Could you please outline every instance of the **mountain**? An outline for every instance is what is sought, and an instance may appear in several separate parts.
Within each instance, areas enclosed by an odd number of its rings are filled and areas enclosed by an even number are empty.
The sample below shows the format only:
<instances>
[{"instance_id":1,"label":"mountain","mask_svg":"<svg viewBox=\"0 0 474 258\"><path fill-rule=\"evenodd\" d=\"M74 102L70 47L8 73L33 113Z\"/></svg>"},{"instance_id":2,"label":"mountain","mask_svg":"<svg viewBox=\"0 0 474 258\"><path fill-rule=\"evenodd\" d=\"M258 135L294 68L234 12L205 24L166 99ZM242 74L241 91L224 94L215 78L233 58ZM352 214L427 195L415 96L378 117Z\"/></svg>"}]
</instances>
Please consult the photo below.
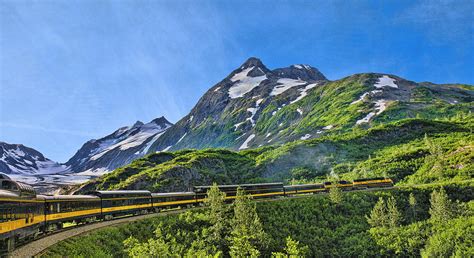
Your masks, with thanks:
<instances>
[{"instance_id":1,"label":"mountain","mask_svg":"<svg viewBox=\"0 0 474 258\"><path fill-rule=\"evenodd\" d=\"M262 116L275 112L292 103L297 102L305 96L312 89L328 82L325 76L315 68L307 65L293 65L289 67L270 70L257 58L250 58L220 82L206 92L189 114L175 124L172 130L165 132L162 137L152 145L149 152L172 150L177 150L187 148L223 147L233 149L244 149L262 144L265 137L258 129L258 122Z\"/></svg>"},{"instance_id":2,"label":"mountain","mask_svg":"<svg viewBox=\"0 0 474 258\"><path fill-rule=\"evenodd\" d=\"M436 182L440 183L471 180L474 169L474 137L472 133L474 126L473 115L450 121L435 121L423 119L407 119L376 126L367 130L357 130L339 134L326 135L308 140L299 140L281 145L276 145L241 151L233 151L224 149L184 150L173 152L161 152L150 154L112 172L83 184L74 192L83 193L93 190L144 189L156 192L181 191L188 191L195 185L208 185L213 183L230 184L283 181L288 184L294 180L298 183L303 183L327 180L327 176L331 175L346 180L361 178L387 176L391 178L398 184L407 184L412 185Z\"/></svg>"},{"instance_id":3,"label":"mountain","mask_svg":"<svg viewBox=\"0 0 474 258\"><path fill-rule=\"evenodd\" d=\"M51 160L45 157L38 151L20 144L9 144L4 142L0 142L0 172L12 175L37 175L54 173L58 173L66 170L67 167Z\"/></svg>"},{"instance_id":4,"label":"mountain","mask_svg":"<svg viewBox=\"0 0 474 258\"><path fill-rule=\"evenodd\" d=\"M250 58L220 82L209 89L198 102L189 114L175 124L172 129L167 131L151 146L149 153L160 151L172 151L190 148L224 148L239 150L274 144L281 144L300 139L317 138L325 134L346 132L356 127L367 128L388 122L406 118L429 118L451 116L458 112L470 112L474 98L472 86L453 84L416 83L394 75L372 73L358 74L334 81L330 81L318 70L308 65L293 65L289 67L270 70L257 58Z\"/></svg>"},{"instance_id":5,"label":"mountain","mask_svg":"<svg viewBox=\"0 0 474 258\"><path fill-rule=\"evenodd\" d=\"M143 156L148 152L151 145L154 142L172 125L166 118L161 117L144 124L138 120L134 125L120 128L108 136L98 139L91 140L85 143L65 164L71 172L80 173L82 175L100 175L104 173L127 164L136 159Z\"/></svg>"},{"instance_id":6,"label":"mountain","mask_svg":"<svg viewBox=\"0 0 474 258\"><path fill-rule=\"evenodd\" d=\"M132 161L145 155L152 143L162 135L172 124L163 117L159 117L146 124L137 121L134 125L120 128L113 133L103 138L86 142L69 161L63 164L52 161L44 157L39 151L17 144L9 144L0 142L0 172L5 173L20 181L34 185L37 190L43 193L53 193L57 190L58 186L62 186L81 183L128 164Z\"/></svg>"},{"instance_id":7,"label":"mountain","mask_svg":"<svg viewBox=\"0 0 474 258\"><path fill-rule=\"evenodd\" d=\"M307 65L298 65L270 70L259 59L251 58L206 92L189 114L179 121L155 141L148 151L149 155L102 177L82 185L82 190L99 189L149 189L155 191L184 191L196 184L258 182L300 180L312 180L332 174L348 179L371 176L389 176L402 183L418 183L468 178L472 167L473 130L474 86L461 84L436 84L428 82L414 82L392 74L370 73L355 74L338 80L330 81L315 68Z\"/></svg>"}]
</instances>

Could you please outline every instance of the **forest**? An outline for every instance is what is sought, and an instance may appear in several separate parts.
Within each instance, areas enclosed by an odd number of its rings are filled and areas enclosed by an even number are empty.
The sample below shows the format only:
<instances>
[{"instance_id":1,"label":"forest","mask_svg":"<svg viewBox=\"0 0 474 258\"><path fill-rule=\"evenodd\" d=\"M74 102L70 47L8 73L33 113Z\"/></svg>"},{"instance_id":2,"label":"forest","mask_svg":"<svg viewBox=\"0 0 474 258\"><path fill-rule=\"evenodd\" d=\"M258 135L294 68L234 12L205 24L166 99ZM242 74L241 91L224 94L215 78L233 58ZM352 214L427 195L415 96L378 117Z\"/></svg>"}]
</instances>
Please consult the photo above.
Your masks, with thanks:
<instances>
[{"instance_id":1,"label":"forest","mask_svg":"<svg viewBox=\"0 0 474 258\"><path fill-rule=\"evenodd\" d=\"M157 217L112 228L103 229L59 243L42 254L42 257L69 256L92 257L140 257L147 256L164 257L197 257L293 257L354 256L371 257L375 256L468 257L474 254L473 244L474 218L473 185L472 180L458 183L432 184L413 187L400 187L388 190L349 192L334 190L327 194L297 196L293 198L285 198L262 200L253 200L241 190L235 203L229 204L224 203L224 195L216 187L210 191L204 207L186 211L181 214Z\"/></svg>"}]
</instances>

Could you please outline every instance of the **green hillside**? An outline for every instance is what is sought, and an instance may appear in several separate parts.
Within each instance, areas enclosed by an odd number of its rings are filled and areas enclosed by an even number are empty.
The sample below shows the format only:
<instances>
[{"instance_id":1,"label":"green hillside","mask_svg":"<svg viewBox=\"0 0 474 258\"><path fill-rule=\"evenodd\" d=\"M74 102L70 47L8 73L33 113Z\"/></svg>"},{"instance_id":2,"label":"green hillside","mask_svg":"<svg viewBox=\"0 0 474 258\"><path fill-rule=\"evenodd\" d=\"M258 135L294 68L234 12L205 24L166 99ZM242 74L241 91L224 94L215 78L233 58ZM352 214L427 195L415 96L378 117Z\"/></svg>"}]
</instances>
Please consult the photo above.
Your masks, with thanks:
<instances>
[{"instance_id":1,"label":"green hillside","mask_svg":"<svg viewBox=\"0 0 474 258\"><path fill-rule=\"evenodd\" d=\"M297 180L298 181L313 181L324 180L331 171L344 179L350 179L374 176L387 176L392 178L400 185L464 180L473 178L473 166L474 152L473 119L471 115L465 117L443 121L435 121L420 119L408 119L377 126L367 130L358 129L342 134L333 134L315 139L294 141L280 146L272 146L237 152L221 149L187 150L172 152L163 152L151 154L113 172L83 185L80 191L84 192L94 189L147 189L153 191L181 191L190 189L194 185L208 184L215 182L222 184Z\"/></svg>"}]
</instances>

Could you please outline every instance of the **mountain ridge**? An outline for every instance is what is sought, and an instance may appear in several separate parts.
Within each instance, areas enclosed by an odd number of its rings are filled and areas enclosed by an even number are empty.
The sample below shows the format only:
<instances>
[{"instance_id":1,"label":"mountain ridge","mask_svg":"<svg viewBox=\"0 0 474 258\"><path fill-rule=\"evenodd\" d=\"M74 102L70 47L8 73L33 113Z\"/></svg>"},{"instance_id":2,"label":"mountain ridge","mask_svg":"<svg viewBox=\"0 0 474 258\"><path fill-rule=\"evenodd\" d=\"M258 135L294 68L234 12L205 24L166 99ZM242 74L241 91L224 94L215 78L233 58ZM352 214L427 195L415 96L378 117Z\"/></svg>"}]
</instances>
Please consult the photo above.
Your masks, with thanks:
<instances>
[{"instance_id":1,"label":"mountain ridge","mask_svg":"<svg viewBox=\"0 0 474 258\"><path fill-rule=\"evenodd\" d=\"M336 80L328 80L318 69L308 65L298 64L282 68L268 69L260 59L251 57L204 93L189 113L173 125L163 117L159 117L145 124L139 120L131 126L122 127L102 138L89 140L64 164L68 173L96 177L125 165L147 154L188 149L223 148L235 151L282 144L294 141L316 139L324 136L341 134L356 130L363 130L391 122L411 118L434 119L454 117L460 114L470 115L473 109L474 89L473 85L457 84L436 84L428 82L414 82L392 74L374 73L359 73Z\"/></svg>"}]
</instances>

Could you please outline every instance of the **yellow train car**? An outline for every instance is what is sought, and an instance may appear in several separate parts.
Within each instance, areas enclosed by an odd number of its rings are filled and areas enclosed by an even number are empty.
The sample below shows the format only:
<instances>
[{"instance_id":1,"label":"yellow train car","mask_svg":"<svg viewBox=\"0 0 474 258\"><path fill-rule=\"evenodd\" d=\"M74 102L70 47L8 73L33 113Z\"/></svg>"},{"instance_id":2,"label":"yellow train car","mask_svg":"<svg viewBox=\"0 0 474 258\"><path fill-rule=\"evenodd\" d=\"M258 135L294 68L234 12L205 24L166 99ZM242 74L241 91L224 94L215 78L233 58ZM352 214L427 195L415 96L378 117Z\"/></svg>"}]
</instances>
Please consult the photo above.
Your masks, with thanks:
<instances>
[{"instance_id":1,"label":"yellow train car","mask_svg":"<svg viewBox=\"0 0 474 258\"><path fill-rule=\"evenodd\" d=\"M44 199L45 205L45 209L46 231L53 231L58 228L62 228L62 223L67 222L77 222L75 223L92 222L101 216L101 200L99 197L90 195L57 195L53 196L40 196Z\"/></svg>"},{"instance_id":2,"label":"yellow train car","mask_svg":"<svg viewBox=\"0 0 474 258\"><path fill-rule=\"evenodd\" d=\"M22 240L32 238L39 234L45 220L44 213L44 200L40 197L36 197L36 193L32 187L24 184L12 181L11 179L4 175L0 174L0 253L8 252L14 249L15 243Z\"/></svg>"},{"instance_id":3,"label":"yellow train car","mask_svg":"<svg viewBox=\"0 0 474 258\"><path fill-rule=\"evenodd\" d=\"M151 195L151 191L129 190L118 190L116 191L96 191L89 193L91 194L100 197L101 201L102 212L102 216L106 219L111 219L116 216L122 215L133 214L144 214L148 212L153 210Z\"/></svg>"},{"instance_id":4,"label":"yellow train car","mask_svg":"<svg viewBox=\"0 0 474 258\"><path fill-rule=\"evenodd\" d=\"M353 180L353 188L356 189L378 188L383 187L393 187L393 180L389 178L379 177L374 177L376 178L371 178L359 179Z\"/></svg>"}]
</instances>

